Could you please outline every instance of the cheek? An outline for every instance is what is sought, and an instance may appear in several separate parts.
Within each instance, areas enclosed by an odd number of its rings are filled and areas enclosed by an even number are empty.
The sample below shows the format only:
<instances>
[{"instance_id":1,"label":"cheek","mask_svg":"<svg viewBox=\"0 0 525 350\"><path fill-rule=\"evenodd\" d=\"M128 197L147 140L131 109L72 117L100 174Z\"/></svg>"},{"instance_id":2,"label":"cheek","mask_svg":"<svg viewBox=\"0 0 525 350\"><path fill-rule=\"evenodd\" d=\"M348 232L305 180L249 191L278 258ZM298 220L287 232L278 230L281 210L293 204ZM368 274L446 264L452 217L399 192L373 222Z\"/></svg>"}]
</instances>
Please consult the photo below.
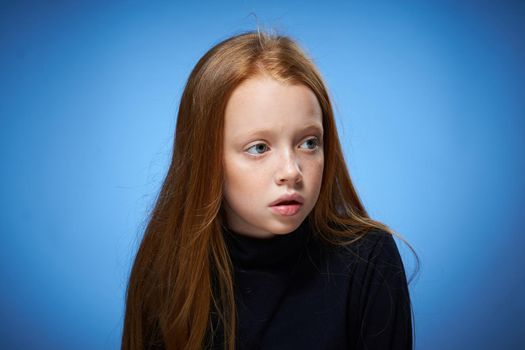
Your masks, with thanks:
<instances>
[{"instance_id":1,"label":"cheek","mask_svg":"<svg viewBox=\"0 0 525 350\"><path fill-rule=\"evenodd\" d=\"M248 204L255 198L259 197L266 192L265 189L265 175L261 169L248 164L245 162L238 160L231 160L225 163L225 174L224 195L229 202L245 202Z\"/></svg>"},{"instance_id":2,"label":"cheek","mask_svg":"<svg viewBox=\"0 0 525 350\"><path fill-rule=\"evenodd\" d=\"M324 159L322 156L317 159L313 160L312 161L308 163L308 169L304 169L306 170L308 175L308 179L313 188L320 187L322 180L324 168Z\"/></svg>"}]
</instances>

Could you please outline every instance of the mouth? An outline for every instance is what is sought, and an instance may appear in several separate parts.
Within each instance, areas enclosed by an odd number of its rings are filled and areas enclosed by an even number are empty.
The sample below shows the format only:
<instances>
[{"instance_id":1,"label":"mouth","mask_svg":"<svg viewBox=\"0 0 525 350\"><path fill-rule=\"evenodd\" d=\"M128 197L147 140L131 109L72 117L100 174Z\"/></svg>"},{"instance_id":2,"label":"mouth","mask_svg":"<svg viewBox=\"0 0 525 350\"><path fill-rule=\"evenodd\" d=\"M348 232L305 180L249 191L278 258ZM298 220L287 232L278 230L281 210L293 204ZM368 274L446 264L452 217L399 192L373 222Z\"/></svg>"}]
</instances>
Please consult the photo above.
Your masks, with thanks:
<instances>
[{"instance_id":1,"label":"mouth","mask_svg":"<svg viewBox=\"0 0 525 350\"><path fill-rule=\"evenodd\" d=\"M277 203L271 206L278 206L295 205L299 205L303 204L299 202L294 200L290 200L292 201L282 201Z\"/></svg>"},{"instance_id":2,"label":"mouth","mask_svg":"<svg viewBox=\"0 0 525 350\"><path fill-rule=\"evenodd\" d=\"M276 206L291 205L302 205L304 202L304 198L298 193L286 193L270 204L270 207Z\"/></svg>"},{"instance_id":3,"label":"mouth","mask_svg":"<svg viewBox=\"0 0 525 350\"><path fill-rule=\"evenodd\" d=\"M300 211L303 204L297 201L293 200L291 201L282 201L270 206L271 211L281 216L291 216L295 215Z\"/></svg>"}]
</instances>

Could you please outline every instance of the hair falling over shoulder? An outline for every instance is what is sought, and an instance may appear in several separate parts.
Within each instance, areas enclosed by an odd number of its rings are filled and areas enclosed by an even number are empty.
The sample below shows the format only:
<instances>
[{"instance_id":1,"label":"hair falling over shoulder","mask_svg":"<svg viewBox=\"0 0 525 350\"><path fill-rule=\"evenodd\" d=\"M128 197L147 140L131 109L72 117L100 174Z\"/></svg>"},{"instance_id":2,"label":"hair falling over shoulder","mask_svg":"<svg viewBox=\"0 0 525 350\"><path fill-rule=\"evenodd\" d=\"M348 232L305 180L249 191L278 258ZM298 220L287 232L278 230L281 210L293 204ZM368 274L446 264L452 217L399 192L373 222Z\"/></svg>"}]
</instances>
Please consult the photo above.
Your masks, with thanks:
<instances>
[{"instance_id":1,"label":"hair falling over shoulder","mask_svg":"<svg viewBox=\"0 0 525 350\"><path fill-rule=\"evenodd\" d=\"M191 72L182 95L178 111L172 158L132 267L127 288L122 349L180 349L189 350L210 348L214 333L219 331L224 342L221 346L227 350L235 350L236 314L234 299L232 264L221 231L223 223L222 198L223 179L222 156L224 114L227 101L235 88L247 79L263 74L289 84L304 84L314 92L322 109L325 163L319 199L308 218L313 231L323 239L334 244L349 244L348 237L357 239L371 229L381 229L394 234L388 227L370 218L361 202L349 176L337 132L331 104L326 87L315 65L295 42L287 36L266 33L258 30L239 34L222 41L205 53Z\"/></svg>"}]
</instances>

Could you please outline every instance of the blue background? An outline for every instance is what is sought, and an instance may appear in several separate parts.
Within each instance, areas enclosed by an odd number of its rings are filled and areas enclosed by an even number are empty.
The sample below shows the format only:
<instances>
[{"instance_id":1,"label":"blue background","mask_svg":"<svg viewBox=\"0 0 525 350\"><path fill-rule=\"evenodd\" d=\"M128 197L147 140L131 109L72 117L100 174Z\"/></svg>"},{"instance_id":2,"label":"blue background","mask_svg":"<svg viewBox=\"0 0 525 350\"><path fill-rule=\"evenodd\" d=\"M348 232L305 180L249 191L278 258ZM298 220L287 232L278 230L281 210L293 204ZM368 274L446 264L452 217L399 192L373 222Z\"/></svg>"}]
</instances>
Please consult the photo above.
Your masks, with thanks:
<instances>
[{"instance_id":1,"label":"blue background","mask_svg":"<svg viewBox=\"0 0 525 350\"><path fill-rule=\"evenodd\" d=\"M1 164L0 199L0 349L110 349L119 348L124 307L124 293L131 262L169 162L178 103L185 82L194 64L212 45L229 36L260 25L293 36L311 56L325 77L335 107L339 131L353 180L370 214L399 232L414 246L422 261L421 269L410 285L414 305L417 349L516 349L525 342L524 204L525 200L525 9L524 2L386 2L359 2L247 1L221 2L109 2L13 2L0 5L0 146ZM398 242L409 276L414 271L414 260L406 246Z\"/></svg>"}]
</instances>

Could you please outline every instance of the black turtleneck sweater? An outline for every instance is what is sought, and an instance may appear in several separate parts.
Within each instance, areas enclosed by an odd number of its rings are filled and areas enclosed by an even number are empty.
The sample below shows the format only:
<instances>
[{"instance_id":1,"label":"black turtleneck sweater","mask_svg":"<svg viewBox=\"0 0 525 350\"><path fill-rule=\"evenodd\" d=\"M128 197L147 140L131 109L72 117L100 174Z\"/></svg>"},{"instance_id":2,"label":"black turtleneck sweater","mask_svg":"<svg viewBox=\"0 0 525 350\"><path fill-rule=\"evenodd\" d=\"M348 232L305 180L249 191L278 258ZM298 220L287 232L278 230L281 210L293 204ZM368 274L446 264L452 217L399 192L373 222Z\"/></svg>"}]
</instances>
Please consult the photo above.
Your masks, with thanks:
<instances>
[{"instance_id":1,"label":"black turtleneck sweater","mask_svg":"<svg viewBox=\"0 0 525 350\"><path fill-rule=\"evenodd\" d=\"M236 349L320 349L412 349L412 322L409 295L404 267L393 237L384 231L372 231L356 242L346 247L333 246L323 242L311 232L306 219L297 230L285 235L278 235L266 240L239 234L225 228L223 234L234 265L234 282L238 321L238 332L236 340ZM214 348L220 348L220 334L215 340Z\"/></svg>"}]
</instances>

